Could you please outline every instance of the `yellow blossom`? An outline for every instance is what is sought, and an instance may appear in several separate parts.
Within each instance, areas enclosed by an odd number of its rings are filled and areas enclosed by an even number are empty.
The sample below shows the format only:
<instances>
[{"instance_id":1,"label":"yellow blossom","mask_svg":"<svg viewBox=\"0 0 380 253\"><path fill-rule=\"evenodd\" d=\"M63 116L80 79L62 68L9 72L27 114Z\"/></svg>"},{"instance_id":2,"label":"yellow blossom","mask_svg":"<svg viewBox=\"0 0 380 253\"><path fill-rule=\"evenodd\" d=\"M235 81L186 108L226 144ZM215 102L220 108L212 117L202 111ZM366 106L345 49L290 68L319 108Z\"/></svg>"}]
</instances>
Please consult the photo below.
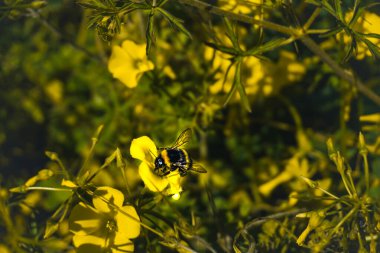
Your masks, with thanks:
<instances>
[{"instance_id":1,"label":"yellow blossom","mask_svg":"<svg viewBox=\"0 0 380 253\"><path fill-rule=\"evenodd\" d=\"M133 88L137 86L139 80L144 72L154 69L154 65L147 57L145 51L146 45L139 45L129 40L125 40L121 47L116 45L112 49L112 53L108 63L108 70L112 73L114 77L118 79L129 88Z\"/></svg>"},{"instance_id":2,"label":"yellow blossom","mask_svg":"<svg viewBox=\"0 0 380 253\"><path fill-rule=\"evenodd\" d=\"M142 161L139 167L139 173L143 181L148 189L154 192L162 192L165 190L164 194L173 195L175 199L179 199L179 194L182 190L180 183L180 177L179 173L175 171L166 176L161 177L157 175L153 172L154 166L154 161L158 154L157 148L153 141L147 136L143 136L133 140L130 148L130 152L132 157Z\"/></svg>"},{"instance_id":3,"label":"yellow blossom","mask_svg":"<svg viewBox=\"0 0 380 253\"><path fill-rule=\"evenodd\" d=\"M214 75L215 80L214 84L210 86L210 92L214 94L221 92L226 93L230 91L233 81L235 73L235 65L230 68L231 61L228 59L231 58L227 55L216 51L213 60L213 69L218 70ZM264 70L260 60L254 57L247 57L244 59L243 72L244 77L243 82L245 86L247 94L257 94L260 90L259 82L264 76ZM206 48L205 53L205 59L212 59L213 49L209 48ZM228 72L227 77L224 75Z\"/></svg>"},{"instance_id":4,"label":"yellow blossom","mask_svg":"<svg viewBox=\"0 0 380 253\"><path fill-rule=\"evenodd\" d=\"M114 253L129 252L133 252L134 248L133 242L129 239L136 238L140 233L140 225L139 218L134 207L129 205L122 206L124 199L123 194L119 191L110 187L98 187L93 194L93 206L81 202L74 207L69 218L69 227L71 232L74 233L73 240L73 244L77 249L77 253L83 253L90 252L95 253L110 252Z\"/></svg>"},{"instance_id":5,"label":"yellow blossom","mask_svg":"<svg viewBox=\"0 0 380 253\"><path fill-rule=\"evenodd\" d=\"M285 170L269 181L259 186L259 192L265 196L269 196L276 187L283 183L287 182L296 177L303 175L309 175L309 165L307 159L303 158L300 158L298 154L295 154L293 157L288 160Z\"/></svg>"},{"instance_id":6,"label":"yellow blossom","mask_svg":"<svg viewBox=\"0 0 380 253\"><path fill-rule=\"evenodd\" d=\"M5 245L1 244L0 245L0 253L10 253L11 252Z\"/></svg>"},{"instance_id":7,"label":"yellow blossom","mask_svg":"<svg viewBox=\"0 0 380 253\"><path fill-rule=\"evenodd\" d=\"M296 216L296 217L301 218L309 218L309 222L306 228L305 229L298 238L296 242L299 246L304 245L304 243L307 237L312 231L320 226L324 220L325 216L325 214L323 210L319 211L313 211L305 213L301 213Z\"/></svg>"},{"instance_id":8,"label":"yellow blossom","mask_svg":"<svg viewBox=\"0 0 380 253\"><path fill-rule=\"evenodd\" d=\"M270 86L273 90L263 94L267 95L272 94L280 89L284 86L291 83L301 80L306 71L305 65L297 60L297 56L293 53L285 50L281 50L279 54L279 59L277 63L270 62L265 64L265 76L264 86Z\"/></svg>"},{"instance_id":9,"label":"yellow blossom","mask_svg":"<svg viewBox=\"0 0 380 253\"><path fill-rule=\"evenodd\" d=\"M235 13L244 14L248 14L255 10L262 2L262 0L230 0L226 1L220 1L221 3L221 8L225 10L231 11Z\"/></svg>"},{"instance_id":10,"label":"yellow blossom","mask_svg":"<svg viewBox=\"0 0 380 253\"><path fill-rule=\"evenodd\" d=\"M355 32L359 32L365 34L380 34L380 16L370 12L365 11L358 19L358 20L352 28ZM372 56L370 51L365 43L358 41L356 56L356 60L361 60L368 56ZM380 39L368 37L365 38L370 41L376 45L380 47ZM344 33L340 33L339 36L343 36L343 40L346 45L351 39L351 37ZM346 22L348 22L352 19L353 11L346 13L345 18Z\"/></svg>"}]
</instances>

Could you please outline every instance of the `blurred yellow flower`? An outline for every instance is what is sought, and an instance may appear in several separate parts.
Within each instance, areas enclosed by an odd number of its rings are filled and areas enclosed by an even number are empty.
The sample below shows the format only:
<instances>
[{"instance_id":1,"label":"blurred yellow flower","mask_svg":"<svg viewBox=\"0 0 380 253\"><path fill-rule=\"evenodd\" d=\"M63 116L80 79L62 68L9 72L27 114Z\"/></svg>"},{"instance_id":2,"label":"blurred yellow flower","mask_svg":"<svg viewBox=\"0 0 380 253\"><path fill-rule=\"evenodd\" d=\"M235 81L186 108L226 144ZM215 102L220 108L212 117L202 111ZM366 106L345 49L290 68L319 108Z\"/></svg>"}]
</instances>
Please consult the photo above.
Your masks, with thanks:
<instances>
[{"instance_id":1,"label":"blurred yellow flower","mask_svg":"<svg viewBox=\"0 0 380 253\"><path fill-rule=\"evenodd\" d=\"M89 252L96 253L110 252L114 253L133 252L134 248L133 242L129 239L136 238L140 233L140 220L134 207L128 205L122 206L124 199L123 194L119 191L110 187L99 187L94 191L93 198L93 207L82 202L74 207L69 218L69 227L71 232L74 233L73 240L73 244L77 249L77 253L85 253Z\"/></svg>"},{"instance_id":2,"label":"blurred yellow flower","mask_svg":"<svg viewBox=\"0 0 380 253\"><path fill-rule=\"evenodd\" d=\"M0 253L10 253L11 252L5 245L1 244L0 245Z\"/></svg>"},{"instance_id":3,"label":"blurred yellow flower","mask_svg":"<svg viewBox=\"0 0 380 253\"><path fill-rule=\"evenodd\" d=\"M147 136L143 136L133 140L130 148L130 152L132 157L142 161L139 167L139 173L143 181L149 190L156 192L161 192L165 190L165 194L169 195L173 195L174 199L179 199L179 194L182 190L180 183L180 177L179 173L175 171L166 176L161 177L157 175L153 172L154 166L154 160L158 155L157 148L153 141Z\"/></svg>"},{"instance_id":4,"label":"blurred yellow flower","mask_svg":"<svg viewBox=\"0 0 380 253\"><path fill-rule=\"evenodd\" d=\"M307 237L312 231L320 226L324 220L325 216L325 214L322 210L320 211L314 211L303 213L297 214L296 218L309 218L309 222L307 226L297 239L296 243L301 246L305 244L304 243Z\"/></svg>"},{"instance_id":5,"label":"blurred yellow flower","mask_svg":"<svg viewBox=\"0 0 380 253\"><path fill-rule=\"evenodd\" d=\"M63 87L64 85L60 80L56 79L51 81L44 86L44 90L47 96L54 104L58 104L62 101L63 95Z\"/></svg>"},{"instance_id":6,"label":"blurred yellow flower","mask_svg":"<svg viewBox=\"0 0 380 253\"><path fill-rule=\"evenodd\" d=\"M242 71L242 80L245 90L248 95L260 95L269 96L274 94L280 90L284 86L301 80L306 72L306 68L304 63L298 61L296 54L288 51L280 50L279 59L277 62L265 62L253 56L245 57L243 62ZM235 65L231 67L231 56L224 54L209 47L205 49L204 55L205 59L212 62L213 77L215 81L210 87L209 89L212 94L223 93L228 93L232 86L235 73Z\"/></svg>"},{"instance_id":7,"label":"blurred yellow flower","mask_svg":"<svg viewBox=\"0 0 380 253\"><path fill-rule=\"evenodd\" d=\"M365 11L358 19L358 20L352 28L354 31L366 34L380 34L380 16L370 12ZM367 56L372 56L370 51L365 43L358 41L356 56L355 58L358 60L362 60ZM343 40L345 44L349 43L352 38L345 33L340 33L339 36L343 36ZM368 37L365 38L370 41L379 47L380 45L380 39ZM353 11L346 13L345 18L346 22L348 22L352 19Z\"/></svg>"},{"instance_id":8,"label":"blurred yellow flower","mask_svg":"<svg viewBox=\"0 0 380 253\"><path fill-rule=\"evenodd\" d=\"M216 70L214 77L216 81L211 85L209 89L212 94L215 94L220 92L227 93L230 91L233 81L235 73L235 65L230 68L231 62L228 55L222 53L208 47L205 50L205 58L208 60L213 60L212 65L213 70ZM260 92L260 85L259 81L263 79L264 75L264 69L262 64L260 60L255 57L247 57L244 59L243 72L243 82L246 89L247 94L255 94ZM225 76L228 70L228 73L226 77Z\"/></svg>"},{"instance_id":9,"label":"blurred yellow flower","mask_svg":"<svg viewBox=\"0 0 380 253\"><path fill-rule=\"evenodd\" d=\"M308 176L309 176L310 172L309 171L309 165L307 159L304 158L299 155L300 154L296 154L288 160L285 169L279 174L272 179L267 182L259 186L259 192L266 197L268 197L276 187L280 186L279 185L289 181L294 178L296 178L303 175Z\"/></svg>"},{"instance_id":10,"label":"blurred yellow flower","mask_svg":"<svg viewBox=\"0 0 380 253\"><path fill-rule=\"evenodd\" d=\"M270 95L275 93L279 91L283 87L287 85L301 80L303 77L306 71L305 63L297 61L297 55L289 51L281 50L279 53L279 58L277 62L266 62L264 67L265 75L262 86L263 91L262 91L264 95Z\"/></svg>"},{"instance_id":11,"label":"blurred yellow flower","mask_svg":"<svg viewBox=\"0 0 380 253\"><path fill-rule=\"evenodd\" d=\"M146 48L145 44L139 45L130 40L125 40L121 47L116 45L112 47L112 53L108 63L108 70L112 73L114 77L118 79L129 88L133 88L137 86L139 80L144 72L154 69L154 64L147 59L145 48Z\"/></svg>"},{"instance_id":12,"label":"blurred yellow flower","mask_svg":"<svg viewBox=\"0 0 380 253\"><path fill-rule=\"evenodd\" d=\"M234 12L234 13L243 14L248 14L255 10L262 2L262 0L230 0L226 1L219 1L222 9Z\"/></svg>"}]
</instances>

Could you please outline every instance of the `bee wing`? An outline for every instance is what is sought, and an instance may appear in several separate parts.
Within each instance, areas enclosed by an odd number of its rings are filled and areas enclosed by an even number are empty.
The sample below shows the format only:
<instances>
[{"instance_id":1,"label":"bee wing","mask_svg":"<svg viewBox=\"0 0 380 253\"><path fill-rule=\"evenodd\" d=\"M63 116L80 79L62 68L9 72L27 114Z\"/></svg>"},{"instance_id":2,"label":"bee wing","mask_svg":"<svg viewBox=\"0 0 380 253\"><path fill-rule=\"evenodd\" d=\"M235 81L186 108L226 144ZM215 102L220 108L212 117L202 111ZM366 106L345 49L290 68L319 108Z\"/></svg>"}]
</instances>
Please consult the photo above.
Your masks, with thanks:
<instances>
[{"instance_id":1,"label":"bee wing","mask_svg":"<svg viewBox=\"0 0 380 253\"><path fill-rule=\"evenodd\" d=\"M207 173L207 170L201 165L196 163L192 165L191 171L192 171L200 173Z\"/></svg>"},{"instance_id":2,"label":"bee wing","mask_svg":"<svg viewBox=\"0 0 380 253\"><path fill-rule=\"evenodd\" d=\"M172 148L178 148L185 145L185 144L189 142L192 136L192 132L191 128L187 128L181 133L175 142L171 147Z\"/></svg>"}]
</instances>

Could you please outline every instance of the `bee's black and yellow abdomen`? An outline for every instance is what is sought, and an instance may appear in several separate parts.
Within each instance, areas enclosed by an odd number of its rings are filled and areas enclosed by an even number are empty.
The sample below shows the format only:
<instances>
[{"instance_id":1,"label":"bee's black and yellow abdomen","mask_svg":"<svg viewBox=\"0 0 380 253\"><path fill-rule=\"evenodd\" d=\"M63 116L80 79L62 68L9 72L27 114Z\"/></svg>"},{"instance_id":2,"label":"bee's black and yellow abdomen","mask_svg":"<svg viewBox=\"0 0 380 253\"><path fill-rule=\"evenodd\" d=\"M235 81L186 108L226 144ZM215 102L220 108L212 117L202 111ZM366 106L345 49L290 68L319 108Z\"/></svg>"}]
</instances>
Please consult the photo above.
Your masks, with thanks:
<instances>
[{"instance_id":1,"label":"bee's black and yellow abdomen","mask_svg":"<svg viewBox=\"0 0 380 253\"><path fill-rule=\"evenodd\" d=\"M158 175L163 176L168 174L173 171L178 171L181 176L185 176L189 170L191 170L193 163L186 150L177 148L164 148L160 153L156 160L156 164L155 171Z\"/></svg>"}]
</instances>

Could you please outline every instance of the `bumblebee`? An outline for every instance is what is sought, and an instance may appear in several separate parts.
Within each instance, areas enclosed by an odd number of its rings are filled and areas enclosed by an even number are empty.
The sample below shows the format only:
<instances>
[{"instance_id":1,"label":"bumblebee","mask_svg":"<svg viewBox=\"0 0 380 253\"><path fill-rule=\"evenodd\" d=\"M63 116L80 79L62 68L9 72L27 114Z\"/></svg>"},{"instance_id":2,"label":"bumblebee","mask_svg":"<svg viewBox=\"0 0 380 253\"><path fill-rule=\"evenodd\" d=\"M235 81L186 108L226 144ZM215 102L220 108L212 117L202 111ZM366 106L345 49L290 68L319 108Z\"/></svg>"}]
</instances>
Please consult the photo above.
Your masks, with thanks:
<instances>
[{"instance_id":1,"label":"bumblebee","mask_svg":"<svg viewBox=\"0 0 380 253\"><path fill-rule=\"evenodd\" d=\"M200 165L194 162L188 154L186 150L182 148L191 138L192 132L190 128L188 128L181 133L175 142L171 147L162 148L158 148L158 155L155 159L154 164L154 173L159 176L163 177L174 171L178 171L181 177L186 176L189 171L193 171L199 173L206 173L207 171Z\"/></svg>"}]
</instances>

